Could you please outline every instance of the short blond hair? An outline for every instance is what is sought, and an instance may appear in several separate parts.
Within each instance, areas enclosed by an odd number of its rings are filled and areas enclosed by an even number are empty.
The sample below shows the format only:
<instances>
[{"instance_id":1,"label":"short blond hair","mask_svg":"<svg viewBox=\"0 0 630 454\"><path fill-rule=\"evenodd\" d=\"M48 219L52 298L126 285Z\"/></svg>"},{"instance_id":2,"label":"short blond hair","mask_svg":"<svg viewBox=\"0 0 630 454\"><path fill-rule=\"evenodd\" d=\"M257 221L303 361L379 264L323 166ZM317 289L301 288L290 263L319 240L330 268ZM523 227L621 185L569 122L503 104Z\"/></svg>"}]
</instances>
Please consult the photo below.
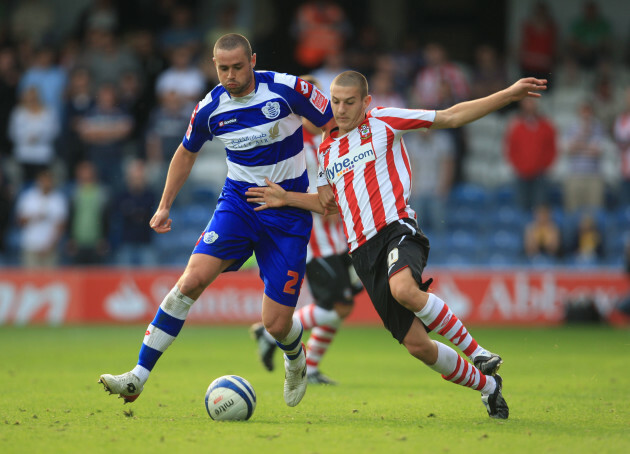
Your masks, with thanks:
<instances>
[{"instance_id":1,"label":"short blond hair","mask_svg":"<svg viewBox=\"0 0 630 454\"><path fill-rule=\"evenodd\" d=\"M336 76L333 80L332 85L337 85L347 87L355 87L359 88L361 99L364 99L368 94L368 84L367 80L364 75L358 72L354 71L345 71Z\"/></svg>"}]
</instances>

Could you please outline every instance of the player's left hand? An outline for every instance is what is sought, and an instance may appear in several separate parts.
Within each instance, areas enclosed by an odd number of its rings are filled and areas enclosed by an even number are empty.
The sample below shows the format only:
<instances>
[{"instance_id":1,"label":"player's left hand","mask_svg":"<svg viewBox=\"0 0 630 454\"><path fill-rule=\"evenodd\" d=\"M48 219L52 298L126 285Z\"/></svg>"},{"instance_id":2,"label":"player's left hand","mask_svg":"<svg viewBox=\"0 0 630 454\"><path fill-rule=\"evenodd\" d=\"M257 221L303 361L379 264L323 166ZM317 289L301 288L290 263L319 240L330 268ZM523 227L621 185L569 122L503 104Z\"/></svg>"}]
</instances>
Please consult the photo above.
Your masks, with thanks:
<instances>
[{"instance_id":1,"label":"player's left hand","mask_svg":"<svg viewBox=\"0 0 630 454\"><path fill-rule=\"evenodd\" d=\"M255 211L260 211L269 208L274 208L281 207L286 205L286 191L279 185L271 181L267 178L265 178L266 187L256 187L248 188L245 194L248 197L247 202L262 204L253 210Z\"/></svg>"},{"instance_id":2,"label":"player's left hand","mask_svg":"<svg viewBox=\"0 0 630 454\"><path fill-rule=\"evenodd\" d=\"M519 101L526 97L541 97L540 91L543 91L547 89L547 79L539 79L532 77L524 78L519 80L507 89L509 90L513 101Z\"/></svg>"}]
</instances>

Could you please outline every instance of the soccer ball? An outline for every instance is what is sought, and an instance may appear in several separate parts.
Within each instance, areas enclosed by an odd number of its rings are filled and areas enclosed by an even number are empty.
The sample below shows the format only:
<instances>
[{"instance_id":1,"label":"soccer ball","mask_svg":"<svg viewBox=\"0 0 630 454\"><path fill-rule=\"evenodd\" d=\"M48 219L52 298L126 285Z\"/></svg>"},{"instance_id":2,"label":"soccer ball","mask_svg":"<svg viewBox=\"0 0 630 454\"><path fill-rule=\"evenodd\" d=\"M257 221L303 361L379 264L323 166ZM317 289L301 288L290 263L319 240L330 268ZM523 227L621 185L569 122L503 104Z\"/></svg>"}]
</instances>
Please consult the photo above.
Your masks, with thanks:
<instances>
[{"instance_id":1,"label":"soccer ball","mask_svg":"<svg viewBox=\"0 0 630 454\"><path fill-rule=\"evenodd\" d=\"M256 406L256 395L254 390L250 383L242 377L235 375L225 375L214 380L208 388L205 397L205 403L208 414L214 420L248 420L252 415Z\"/></svg>"}]
</instances>

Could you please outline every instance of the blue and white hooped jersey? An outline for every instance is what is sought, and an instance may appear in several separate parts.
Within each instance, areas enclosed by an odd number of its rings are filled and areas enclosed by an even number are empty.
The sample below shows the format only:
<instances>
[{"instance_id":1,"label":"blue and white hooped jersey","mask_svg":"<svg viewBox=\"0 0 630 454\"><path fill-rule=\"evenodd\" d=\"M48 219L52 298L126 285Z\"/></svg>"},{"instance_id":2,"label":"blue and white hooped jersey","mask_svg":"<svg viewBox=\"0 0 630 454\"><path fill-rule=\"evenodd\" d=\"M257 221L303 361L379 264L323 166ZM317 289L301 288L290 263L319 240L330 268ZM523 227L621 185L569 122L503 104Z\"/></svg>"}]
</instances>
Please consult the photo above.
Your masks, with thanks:
<instances>
[{"instance_id":1,"label":"blue and white hooped jersey","mask_svg":"<svg viewBox=\"0 0 630 454\"><path fill-rule=\"evenodd\" d=\"M333 117L329 99L311 84L295 76L268 71L254 71L256 85L253 97L232 98L222 85L218 85L196 106L182 145L191 152L198 152L204 142L217 137L225 144L228 172L224 190L242 195L251 185L264 186L266 177L282 186L287 190L306 192L308 185L305 153L303 147L302 116L318 126L323 126Z\"/></svg>"}]
</instances>

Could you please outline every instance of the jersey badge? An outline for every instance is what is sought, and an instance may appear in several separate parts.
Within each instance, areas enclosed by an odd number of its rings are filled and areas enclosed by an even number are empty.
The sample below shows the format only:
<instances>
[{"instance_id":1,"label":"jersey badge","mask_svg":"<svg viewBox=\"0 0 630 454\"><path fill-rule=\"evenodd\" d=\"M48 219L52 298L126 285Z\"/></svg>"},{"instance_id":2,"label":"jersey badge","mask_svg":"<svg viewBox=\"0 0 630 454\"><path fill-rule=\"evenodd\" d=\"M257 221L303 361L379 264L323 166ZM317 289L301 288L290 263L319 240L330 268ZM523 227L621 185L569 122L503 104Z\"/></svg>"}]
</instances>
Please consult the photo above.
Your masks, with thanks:
<instances>
[{"instance_id":1,"label":"jersey badge","mask_svg":"<svg viewBox=\"0 0 630 454\"><path fill-rule=\"evenodd\" d=\"M358 128L360 136L362 141L371 138L372 134L368 123L362 123Z\"/></svg>"},{"instance_id":2,"label":"jersey badge","mask_svg":"<svg viewBox=\"0 0 630 454\"><path fill-rule=\"evenodd\" d=\"M203 239L204 243L209 244L211 244L215 242L219 237L219 236L216 232L212 231L204 234Z\"/></svg>"},{"instance_id":3,"label":"jersey badge","mask_svg":"<svg viewBox=\"0 0 630 454\"><path fill-rule=\"evenodd\" d=\"M265 104L265 106L261 109L264 116L268 119L274 119L278 117L280 115L281 111L280 104L277 102L272 102L270 101Z\"/></svg>"},{"instance_id":4,"label":"jersey badge","mask_svg":"<svg viewBox=\"0 0 630 454\"><path fill-rule=\"evenodd\" d=\"M325 111L328 103L328 98L319 90L314 86L310 98L311 103L322 115Z\"/></svg>"}]
</instances>

